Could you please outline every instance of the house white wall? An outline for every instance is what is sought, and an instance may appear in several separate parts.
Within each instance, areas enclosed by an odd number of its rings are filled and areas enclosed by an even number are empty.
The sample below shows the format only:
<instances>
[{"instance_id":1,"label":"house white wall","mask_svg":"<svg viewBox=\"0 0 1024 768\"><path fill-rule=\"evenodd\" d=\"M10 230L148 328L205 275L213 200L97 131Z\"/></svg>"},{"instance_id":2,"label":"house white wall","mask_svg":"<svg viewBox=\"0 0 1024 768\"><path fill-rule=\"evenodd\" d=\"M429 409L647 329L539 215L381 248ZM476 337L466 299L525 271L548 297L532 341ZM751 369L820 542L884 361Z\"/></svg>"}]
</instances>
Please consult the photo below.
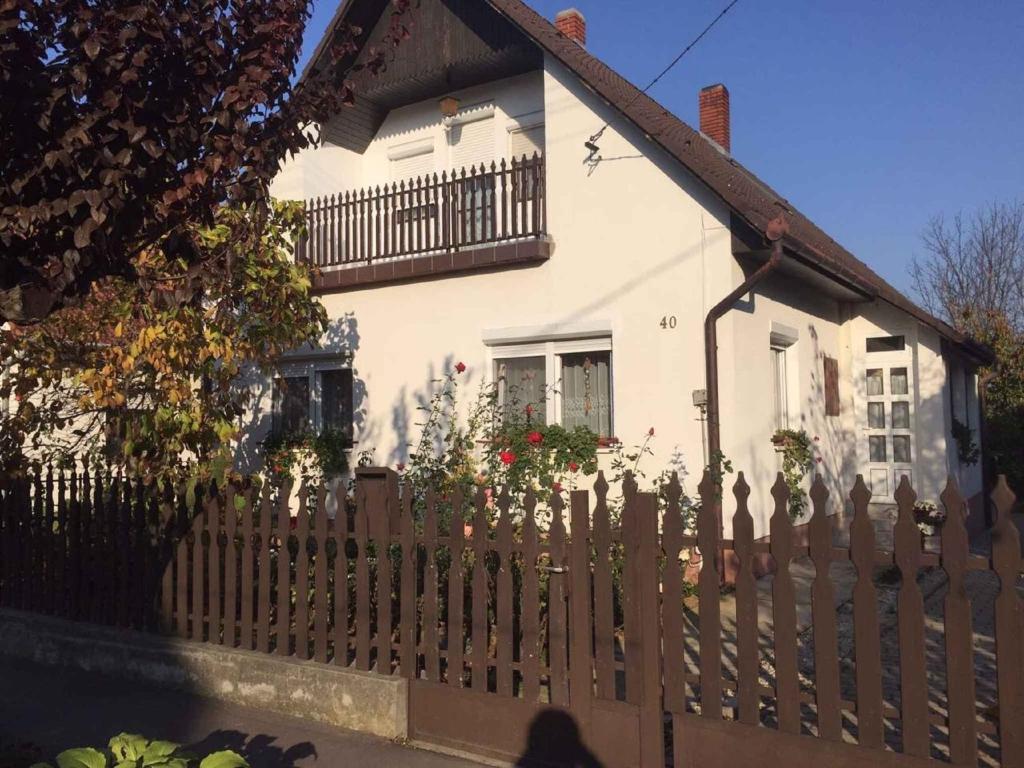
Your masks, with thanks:
<instances>
[{"instance_id":1,"label":"house white wall","mask_svg":"<svg viewBox=\"0 0 1024 768\"><path fill-rule=\"evenodd\" d=\"M311 359L349 360L355 372L356 451L372 450L375 462L389 466L405 461L419 433L420 410L435 390L437 379L461 360L469 368L462 378L464 408L482 381L490 380L499 343L606 336L611 338L615 436L629 446L640 442L651 426L657 433L643 468L651 478L679 457L690 474L685 484L692 495L706 460L699 411L691 404L694 390L704 389L703 320L709 308L745 278L739 262L732 256L728 208L683 168L549 56L542 71L455 93L462 109L494 109L494 157L508 156L508 129L544 120L548 229L555 247L549 262L527 268L474 272L432 280L370 286L322 296L332 323L320 349L290 355L291 363ZM770 441L774 428L770 398L769 355L773 330L791 335L793 345L787 350L789 425L819 438L815 446L834 510L845 504L854 479L867 460L863 349L867 336L906 334L913 368L915 429L913 479L922 498L937 498L949 470L959 471L966 492L980 485L980 473L955 466L948 439L951 415L947 368L937 333L886 304L844 304L789 275L774 275L719 322L721 419L724 452L749 483L756 536L767 535L772 506L770 488L782 464ZM437 101L431 100L393 111L363 156L331 145L307 151L288 164L273 185L277 197L307 198L389 181L388 154L411 143L433 143L437 171L450 167ZM262 411L248 424L241 454L251 469L259 464L257 445L270 427L270 383L259 377L253 381ZM826 416L822 355L839 360L841 415ZM583 145L607 123L594 158ZM726 535L731 534L732 499L726 493Z\"/></svg>"}]
</instances>

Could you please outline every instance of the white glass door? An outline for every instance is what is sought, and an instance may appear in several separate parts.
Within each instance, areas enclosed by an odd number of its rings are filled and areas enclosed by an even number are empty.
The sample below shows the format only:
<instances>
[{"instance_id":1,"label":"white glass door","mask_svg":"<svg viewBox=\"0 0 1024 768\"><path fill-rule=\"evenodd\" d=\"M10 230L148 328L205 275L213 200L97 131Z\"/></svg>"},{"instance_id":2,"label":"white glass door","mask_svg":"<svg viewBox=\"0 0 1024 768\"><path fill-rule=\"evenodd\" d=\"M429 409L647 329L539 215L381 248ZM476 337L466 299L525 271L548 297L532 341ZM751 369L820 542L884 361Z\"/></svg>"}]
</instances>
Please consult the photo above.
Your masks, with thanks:
<instances>
[{"instance_id":1,"label":"white glass door","mask_svg":"<svg viewBox=\"0 0 1024 768\"><path fill-rule=\"evenodd\" d=\"M911 367L908 363L890 364L869 364L865 372L866 407L864 437L867 444L868 470L866 478L876 500L891 500L902 476L907 475L913 483L912 470L915 447L913 436L913 414Z\"/></svg>"}]
</instances>

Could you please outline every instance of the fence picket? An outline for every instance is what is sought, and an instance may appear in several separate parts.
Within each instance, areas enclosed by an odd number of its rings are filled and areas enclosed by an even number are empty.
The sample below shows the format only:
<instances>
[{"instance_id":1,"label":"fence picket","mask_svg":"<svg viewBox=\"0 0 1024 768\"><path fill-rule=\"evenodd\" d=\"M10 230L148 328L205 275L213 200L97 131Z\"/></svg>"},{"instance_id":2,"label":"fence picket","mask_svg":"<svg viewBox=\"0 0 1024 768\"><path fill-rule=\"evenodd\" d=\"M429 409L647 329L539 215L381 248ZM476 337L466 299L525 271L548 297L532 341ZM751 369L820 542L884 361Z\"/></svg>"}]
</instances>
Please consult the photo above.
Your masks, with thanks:
<instances>
[{"instance_id":1,"label":"fence picket","mask_svg":"<svg viewBox=\"0 0 1024 768\"><path fill-rule=\"evenodd\" d=\"M309 487L304 479L300 484L298 508L295 528L296 544L295 575L295 614L294 618L295 634L295 656L301 660L308 660L310 656L309 633L309 576L310 572L309 551L309 522L308 505Z\"/></svg>"},{"instance_id":2,"label":"fence picket","mask_svg":"<svg viewBox=\"0 0 1024 768\"><path fill-rule=\"evenodd\" d=\"M612 540L607 495L609 487L602 470L598 475L594 486L596 502L593 514L593 531L594 565L593 577L596 690L596 697L607 700L615 700L614 635L614 599L611 560Z\"/></svg>"},{"instance_id":3,"label":"fence picket","mask_svg":"<svg viewBox=\"0 0 1024 768\"><path fill-rule=\"evenodd\" d=\"M163 485L162 496L159 506L159 526L158 530L161 572L160 601L160 614L159 623L161 631L168 634L173 633L175 624L174 607L174 572L176 549L175 543L178 526L173 485L167 480ZM78 524L74 528L80 538L80 520ZM73 503L73 510L77 510L78 505ZM72 485L74 488L74 475L72 475ZM80 552L78 570L80 574Z\"/></svg>"},{"instance_id":4,"label":"fence picket","mask_svg":"<svg viewBox=\"0 0 1024 768\"><path fill-rule=\"evenodd\" d=\"M496 579L496 690L499 695L509 696L513 695L513 672L512 667L514 642L513 631L514 614L512 570L512 526L510 514L511 500L507 485L501 492L498 498L499 517L496 534L496 546L498 561L498 569Z\"/></svg>"},{"instance_id":5,"label":"fence picket","mask_svg":"<svg viewBox=\"0 0 1024 768\"><path fill-rule=\"evenodd\" d=\"M423 555L424 561L423 580L423 605L421 629L421 641L423 648L425 678L429 681L440 682L440 672L438 636L438 613L439 605L437 555L437 497L433 488L428 488L425 497L425 508L423 524Z\"/></svg>"},{"instance_id":6,"label":"fence picket","mask_svg":"<svg viewBox=\"0 0 1024 768\"><path fill-rule=\"evenodd\" d=\"M536 498L532 488L528 488L524 498L524 509L522 533L522 583L520 656L523 697L527 702L536 702L540 694L540 678L539 665L540 661L538 549L538 532L535 518Z\"/></svg>"},{"instance_id":7,"label":"fence picket","mask_svg":"<svg viewBox=\"0 0 1024 768\"><path fill-rule=\"evenodd\" d=\"M488 691L488 650L489 644L488 621L488 602L489 594L486 561L488 553L488 526L486 512L486 499L484 487L478 487L475 499L475 508L472 539L473 565L471 588L472 611L471 622L471 645L470 649L471 685L473 690L484 692Z\"/></svg>"},{"instance_id":8,"label":"fence picket","mask_svg":"<svg viewBox=\"0 0 1024 768\"><path fill-rule=\"evenodd\" d=\"M278 655L287 656L291 654L291 591L292 581L291 577L290 534L291 525L290 502L294 486L289 478L280 488L277 505L276 535L277 543L277 562L275 633L275 650Z\"/></svg>"},{"instance_id":9,"label":"fence picket","mask_svg":"<svg viewBox=\"0 0 1024 768\"><path fill-rule=\"evenodd\" d=\"M590 524L589 495L584 489L570 492L570 517L571 539L569 550L569 589L571 597L569 608L569 641L570 645L569 692L572 711L583 733L589 732L594 689L593 632L591 617ZM655 563L658 556L652 553ZM655 583L653 590L658 590Z\"/></svg>"},{"instance_id":10,"label":"fence picket","mask_svg":"<svg viewBox=\"0 0 1024 768\"><path fill-rule=\"evenodd\" d=\"M149 500L153 494L147 494L141 477L137 476L132 486L134 493L129 509L132 524L131 539L131 605L129 626L142 631L147 628L147 616L152 606L146 604L155 593L150 562L151 548L149 537L149 517L151 510Z\"/></svg>"},{"instance_id":11,"label":"fence picket","mask_svg":"<svg viewBox=\"0 0 1024 768\"><path fill-rule=\"evenodd\" d=\"M374 511L366 510L374 521L370 529L375 537L376 573L376 670L381 673L390 674L392 670L391 647L393 626L392 603L392 566L390 556L391 524L392 518L399 508L397 474L389 470L387 477L385 508Z\"/></svg>"},{"instance_id":12,"label":"fence picket","mask_svg":"<svg viewBox=\"0 0 1024 768\"><path fill-rule=\"evenodd\" d=\"M857 701L856 711L859 743L865 746L881 749L884 743L883 720L883 697L881 677L881 658L877 595L874 583L875 551L875 532L868 511L871 493L859 474L850 495L855 510L850 529L850 557L858 571L853 593L855 663Z\"/></svg>"},{"instance_id":13,"label":"fence picket","mask_svg":"<svg viewBox=\"0 0 1024 768\"><path fill-rule=\"evenodd\" d=\"M621 575L621 595L624 639L623 643L625 682L625 700L631 704L640 705L642 692L640 682L642 677L640 631L640 615L639 592L636 581L636 569L633 565L637 556L636 551L639 541L636 529L636 517L634 506L637 493L637 484L632 474L627 471L622 483L623 508L620 520L622 549L624 557L624 564Z\"/></svg>"},{"instance_id":14,"label":"fence picket","mask_svg":"<svg viewBox=\"0 0 1024 768\"><path fill-rule=\"evenodd\" d=\"M55 525L56 518L54 498L55 490L52 464L48 464L45 478L42 482L45 486L45 494L42 494L43 510L42 522L43 555L41 559L43 568L43 600L40 604L41 609L50 615L56 613L55 606L55 576L57 555Z\"/></svg>"},{"instance_id":15,"label":"fence picket","mask_svg":"<svg viewBox=\"0 0 1024 768\"><path fill-rule=\"evenodd\" d=\"M333 564L334 604L333 655L332 662L337 665L349 666L349 561L346 547L349 540L349 513L344 493L336 488L335 493L336 515L334 521L333 534L335 545L335 556Z\"/></svg>"},{"instance_id":16,"label":"fence picket","mask_svg":"<svg viewBox=\"0 0 1024 768\"><path fill-rule=\"evenodd\" d=\"M449 539L450 557L448 592L448 619L446 629L447 659L447 683L455 687L462 687L464 668L464 592L463 553L465 545L465 529L462 511L464 503L462 493L458 488L451 496L452 507Z\"/></svg>"},{"instance_id":17,"label":"fence picket","mask_svg":"<svg viewBox=\"0 0 1024 768\"><path fill-rule=\"evenodd\" d=\"M992 566L1000 581L1000 590L994 605L1000 754L1003 768L1021 768L1024 764L1024 733L1019 725L1024 721L1024 622L1024 608L1016 589L1016 583L1022 568L1021 545L1018 530L1011 517L1016 498L1007 485L1005 476L1001 475L991 496L995 509L995 518L992 530Z\"/></svg>"},{"instance_id":18,"label":"fence picket","mask_svg":"<svg viewBox=\"0 0 1024 768\"><path fill-rule=\"evenodd\" d=\"M238 505L250 506L248 495L240 492L235 482L230 482L226 487L224 518L224 603L222 644L230 648L235 647L237 642L239 597L238 580L239 557L238 542ZM242 583L249 587L251 595L251 573L250 580Z\"/></svg>"},{"instance_id":19,"label":"fence picket","mask_svg":"<svg viewBox=\"0 0 1024 768\"><path fill-rule=\"evenodd\" d=\"M701 503L697 518L697 535L702 561L698 582L700 621L699 631L701 714L704 718L719 720L722 716L722 692L721 619L719 597L720 578L718 569L720 533L721 488L706 469L698 487Z\"/></svg>"},{"instance_id":20,"label":"fence picket","mask_svg":"<svg viewBox=\"0 0 1024 768\"><path fill-rule=\"evenodd\" d=\"M821 475L817 475L812 485L810 496L813 507L813 512L808 528L810 556L815 566L815 576L811 591L811 601L814 653L815 688L818 732L822 738L838 741L841 737L840 689L838 659L838 638L836 624L834 589L830 571L833 537L832 522L827 513L827 502L829 494Z\"/></svg>"},{"instance_id":21,"label":"fence picket","mask_svg":"<svg viewBox=\"0 0 1024 768\"><path fill-rule=\"evenodd\" d=\"M966 504L952 476L940 497L946 512L946 520L941 529L941 563L947 575L948 583L944 606L945 652L949 726L950 761L954 764L975 765L977 761L977 744L972 619L971 606L965 590L965 575L969 550L968 534L965 526Z\"/></svg>"},{"instance_id":22,"label":"fence picket","mask_svg":"<svg viewBox=\"0 0 1024 768\"><path fill-rule=\"evenodd\" d=\"M662 543L665 559L662 581L662 626L664 637L664 685L665 707L668 712L682 713L686 710L684 625L683 616L683 570L681 560L683 545L684 523L681 505L682 489L677 473L673 472L669 482L663 490L668 502L663 520Z\"/></svg>"},{"instance_id":23,"label":"fence picket","mask_svg":"<svg viewBox=\"0 0 1024 768\"><path fill-rule=\"evenodd\" d=\"M252 650L254 646L254 594L256 590L255 559L257 555L254 546L254 514L259 498L252 487L245 488L243 506L241 513L241 550L239 602L239 647L245 650Z\"/></svg>"},{"instance_id":24,"label":"fence picket","mask_svg":"<svg viewBox=\"0 0 1024 768\"><path fill-rule=\"evenodd\" d=\"M756 725L760 722L759 661L758 636L758 610L756 584L753 568L754 522L748 507L750 490L741 471L732 490L736 499L736 511L733 518L733 548L739 565L735 583L737 656L737 700L739 721L751 725Z\"/></svg>"},{"instance_id":25,"label":"fence picket","mask_svg":"<svg viewBox=\"0 0 1024 768\"><path fill-rule=\"evenodd\" d=\"M207 638L210 643L222 644L221 623L222 606L221 601L221 510L219 490L215 483L211 483L206 503L206 527L208 539L207 551L208 555L208 611Z\"/></svg>"},{"instance_id":26,"label":"fence picket","mask_svg":"<svg viewBox=\"0 0 1024 768\"><path fill-rule=\"evenodd\" d=\"M258 571L257 569L256 650L265 653L270 653L271 591L271 552L273 501L274 489L270 483L265 483L261 501L259 517L259 550L257 555Z\"/></svg>"},{"instance_id":27,"label":"fence picket","mask_svg":"<svg viewBox=\"0 0 1024 768\"><path fill-rule=\"evenodd\" d=\"M399 525L401 548L400 599L400 670L403 677L413 679L417 676L418 666L418 656L416 647L417 625L417 612L416 603L418 563L419 552L415 539L415 527L413 503L414 494L410 483L406 483L401 498Z\"/></svg>"},{"instance_id":28,"label":"fence picket","mask_svg":"<svg viewBox=\"0 0 1024 768\"><path fill-rule=\"evenodd\" d=\"M191 532L192 539L191 544L192 569L191 586L191 638L201 642L204 638L204 626L205 610L204 599L207 571L203 533L205 529L204 496L202 489L197 485L195 491Z\"/></svg>"},{"instance_id":29,"label":"fence picket","mask_svg":"<svg viewBox=\"0 0 1024 768\"><path fill-rule=\"evenodd\" d=\"M904 475L894 495L899 514L894 529L895 561L901 573L901 581L898 599L898 626L900 681L900 707L903 751L907 754L926 757L930 753L928 687L926 674L925 618L921 591L917 581L921 557L921 536L914 517L914 504L917 497L910 484L908 477Z\"/></svg>"},{"instance_id":30,"label":"fence picket","mask_svg":"<svg viewBox=\"0 0 1024 768\"><path fill-rule=\"evenodd\" d=\"M770 552L774 560L776 572L772 581L772 600L776 677L776 699L779 730L797 735L800 730L800 709L797 652L796 599L794 585L790 569L793 552L793 527L789 512L790 491L780 471L771 492L775 502L775 510L770 522Z\"/></svg>"},{"instance_id":31,"label":"fence picket","mask_svg":"<svg viewBox=\"0 0 1024 768\"><path fill-rule=\"evenodd\" d=\"M67 483L64 471L59 471L56 483L56 522L55 557L53 574L54 578L54 611L56 615L62 617L67 614L67 598L68 588L67 579L69 554L68 549L69 545L68 536L69 518L67 500ZM0 541L0 553L4 553L3 543Z\"/></svg>"},{"instance_id":32,"label":"fence picket","mask_svg":"<svg viewBox=\"0 0 1024 768\"><path fill-rule=\"evenodd\" d=\"M356 668L363 671L369 671L371 662L370 591L370 577L367 551L369 536L368 511L366 507L366 482L356 482L356 491L355 541L357 548L357 555L355 572L356 602L355 632L356 636Z\"/></svg>"},{"instance_id":33,"label":"fence picket","mask_svg":"<svg viewBox=\"0 0 1024 768\"><path fill-rule=\"evenodd\" d=\"M330 589L328 581L328 555L327 551L328 535L328 521L326 505L326 486L322 483L317 486L314 517L314 535L315 541L314 564L314 642L313 659L321 663L326 663L328 659L329 599Z\"/></svg>"},{"instance_id":34,"label":"fence picket","mask_svg":"<svg viewBox=\"0 0 1024 768\"><path fill-rule=\"evenodd\" d=\"M189 513L183 488L175 495L177 514L176 540L175 605L175 627L178 637L187 638L189 633L188 584L189 548L188 533L190 529Z\"/></svg>"}]
</instances>

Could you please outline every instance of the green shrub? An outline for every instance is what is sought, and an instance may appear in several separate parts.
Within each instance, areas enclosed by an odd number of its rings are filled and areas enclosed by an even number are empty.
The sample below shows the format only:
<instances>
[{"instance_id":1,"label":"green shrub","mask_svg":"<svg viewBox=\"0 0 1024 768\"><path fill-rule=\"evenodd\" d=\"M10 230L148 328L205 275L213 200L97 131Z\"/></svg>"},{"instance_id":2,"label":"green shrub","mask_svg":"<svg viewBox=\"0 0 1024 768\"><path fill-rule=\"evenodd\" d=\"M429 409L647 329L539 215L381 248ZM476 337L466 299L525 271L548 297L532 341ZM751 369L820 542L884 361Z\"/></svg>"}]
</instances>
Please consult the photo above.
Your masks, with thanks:
<instances>
[{"instance_id":1,"label":"green shrub","mask_svg":"<svg viewBox=\"0 0 1024 768\"><path fill-rule=\"evenodd\" d=\"M166 741L149 741L145 737L135 734L122 733L111 738L106 749L102 750L89 747L65 750L56 756L56 768L249 768L248 763L238 754L229 750L214 752L201 759L183 750L180 745ZM40 762L30 768L53 768L50 763Z\"/></svg>"}]
</instances>

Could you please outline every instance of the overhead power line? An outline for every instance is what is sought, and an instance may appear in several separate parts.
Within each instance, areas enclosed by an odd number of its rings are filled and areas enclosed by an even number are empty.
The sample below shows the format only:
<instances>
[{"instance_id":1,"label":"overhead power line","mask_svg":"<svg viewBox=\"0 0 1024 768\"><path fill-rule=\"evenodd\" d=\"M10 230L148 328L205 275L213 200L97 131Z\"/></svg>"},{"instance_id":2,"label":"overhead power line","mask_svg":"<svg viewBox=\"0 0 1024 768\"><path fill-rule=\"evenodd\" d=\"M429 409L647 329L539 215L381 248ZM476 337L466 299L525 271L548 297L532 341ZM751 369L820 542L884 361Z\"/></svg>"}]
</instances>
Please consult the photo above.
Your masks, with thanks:
<instances>
[{"instance_id":1,"label":"overhead power line","mask_svg":"<svg viewBox=\"0 0 1024 768\"><path fill-rule=\"evenodd\" d=\"M683 59L685 55L699 43L724 16L737 4L740 0L731 0L691 42L659 73L624 106L623 110L627 109L638 99L640 95L645 93L656 84ZM610 124L606 122L597 133L591 136L587 144L592 145L597 141ZM593 147L587 146L591 151L595 151Z\"/></svg>"}]
</instances>

